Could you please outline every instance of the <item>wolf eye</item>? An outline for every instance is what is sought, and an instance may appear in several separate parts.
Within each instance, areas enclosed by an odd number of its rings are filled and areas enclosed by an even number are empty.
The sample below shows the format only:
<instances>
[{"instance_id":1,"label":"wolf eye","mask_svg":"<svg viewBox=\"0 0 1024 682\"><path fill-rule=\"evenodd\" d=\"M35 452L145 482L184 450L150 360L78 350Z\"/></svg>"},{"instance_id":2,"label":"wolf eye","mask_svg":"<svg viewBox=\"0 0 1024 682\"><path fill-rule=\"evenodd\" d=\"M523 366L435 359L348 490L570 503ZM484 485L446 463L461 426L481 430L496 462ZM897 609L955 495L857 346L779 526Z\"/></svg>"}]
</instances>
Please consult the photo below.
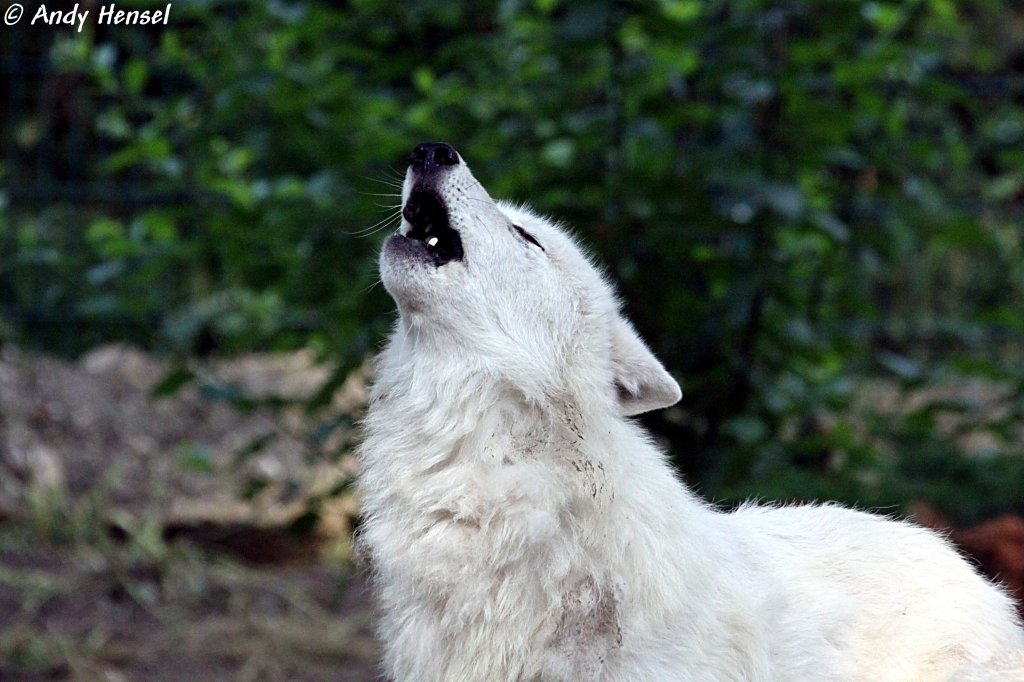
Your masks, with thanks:
<instances>
[{"instance_id":1,"label":"wolf eye","mask_svg":"<svg viewBox=\"0 0 1024 682\"><path fill-rule=\"evenodd\" d=\"M543 251L546 251L542 245L529 233L519 226L513 224L512 227L518 232L521 237L530 242L539 248Z\"/></svg>"}]
</instances>

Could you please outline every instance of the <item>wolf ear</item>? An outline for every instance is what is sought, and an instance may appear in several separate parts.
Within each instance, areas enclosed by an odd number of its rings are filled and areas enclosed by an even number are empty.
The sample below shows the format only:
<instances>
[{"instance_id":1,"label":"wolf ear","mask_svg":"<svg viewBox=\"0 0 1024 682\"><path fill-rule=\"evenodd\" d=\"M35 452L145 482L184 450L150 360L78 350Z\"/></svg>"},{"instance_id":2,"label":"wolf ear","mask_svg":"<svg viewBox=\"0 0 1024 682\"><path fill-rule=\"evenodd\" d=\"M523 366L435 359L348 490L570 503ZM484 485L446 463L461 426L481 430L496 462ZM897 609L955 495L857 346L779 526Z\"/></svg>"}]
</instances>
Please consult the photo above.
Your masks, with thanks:
<instances>
[{"instance_id":1,"label":"wolf ear","mask_svg":"<svg viewBox=\"0 0 1024 682\"><path fill-rule=\"evenodd\" d=\"M629 322L621 316L616 316L612 332L612 356L614 379L620 407L623 415L630 416L669 406L679 401L682 395L679 385L668 373L641 339Z\"/></svg>"}]
</instances>

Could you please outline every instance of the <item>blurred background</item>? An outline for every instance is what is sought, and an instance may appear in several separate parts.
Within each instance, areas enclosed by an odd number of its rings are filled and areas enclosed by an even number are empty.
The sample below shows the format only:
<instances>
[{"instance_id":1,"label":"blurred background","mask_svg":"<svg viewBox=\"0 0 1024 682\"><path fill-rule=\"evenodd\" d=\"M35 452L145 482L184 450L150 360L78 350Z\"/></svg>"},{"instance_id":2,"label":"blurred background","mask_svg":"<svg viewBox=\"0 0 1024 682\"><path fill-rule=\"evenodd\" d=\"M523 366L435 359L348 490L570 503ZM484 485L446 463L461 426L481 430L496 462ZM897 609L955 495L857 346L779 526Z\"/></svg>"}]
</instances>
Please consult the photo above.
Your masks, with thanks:
<instances>
[{"instance_id":1,"label":"blurred background","mask_svg":"<svg viewBox=\"0 0 1024 682\"><path fill-rule=\"evenodd\" d=\"M165 26L96 25L101 2L78 2L91 15L82 28L28 23L40 4L28 2L20 23L0 30L0 680L370 680L376 676L365 577L348 541L359 514L351 452L374 351L391 325L393 306L375 277L378 245L397 224L397 190L409 148L423 140L453 143L494 197L523 200L572 226L619 284L627 313L685 390L681 404L644 418L694 488L725 507L745 499L836 500L942 527L991 574L1024 587L1024 225L1024 6L1008 0L805 1L795 0L553 0L353 2L177 0ZM124 2L120 9L163 9L167 3Z\"/></svg>"}]
</instances>

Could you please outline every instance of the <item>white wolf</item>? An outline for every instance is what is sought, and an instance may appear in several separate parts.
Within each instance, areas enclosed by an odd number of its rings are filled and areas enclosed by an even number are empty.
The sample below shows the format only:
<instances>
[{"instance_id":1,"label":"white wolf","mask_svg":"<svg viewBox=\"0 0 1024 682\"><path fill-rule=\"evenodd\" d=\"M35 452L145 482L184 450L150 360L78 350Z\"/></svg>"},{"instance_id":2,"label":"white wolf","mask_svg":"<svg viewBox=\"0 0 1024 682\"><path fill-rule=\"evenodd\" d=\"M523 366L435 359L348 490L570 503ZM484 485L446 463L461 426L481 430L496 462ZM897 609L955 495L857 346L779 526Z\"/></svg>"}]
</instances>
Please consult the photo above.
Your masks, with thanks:
<instances>
[{"instance_id":1,"label":"white wolf","mask_svg":"<svg viewBox=\"0 0 1024 682\"><path fill-rule=\"evenodd\" d=\"M613 290L568 234L527 209L493 201L453 148L444 144L424 144L415 148L403 188L404 221L383 247L380 264L383 283L398 304L399 320L379 362L360 452L365 515L360 538L374 565L385 673L400 682L600 681L947 681L959 666L975 667L980 677L989 658L1004 656L1013 671L993 672L991 679L1016 680L1015 651L1024 647L1024 636L1007 595L978 575L942 537L916 526L834 506L744 507L726 514L699 500L675 475L663 455L628 416L674 404L681 390L621 315Z\"/></svg>"}]
</instances>

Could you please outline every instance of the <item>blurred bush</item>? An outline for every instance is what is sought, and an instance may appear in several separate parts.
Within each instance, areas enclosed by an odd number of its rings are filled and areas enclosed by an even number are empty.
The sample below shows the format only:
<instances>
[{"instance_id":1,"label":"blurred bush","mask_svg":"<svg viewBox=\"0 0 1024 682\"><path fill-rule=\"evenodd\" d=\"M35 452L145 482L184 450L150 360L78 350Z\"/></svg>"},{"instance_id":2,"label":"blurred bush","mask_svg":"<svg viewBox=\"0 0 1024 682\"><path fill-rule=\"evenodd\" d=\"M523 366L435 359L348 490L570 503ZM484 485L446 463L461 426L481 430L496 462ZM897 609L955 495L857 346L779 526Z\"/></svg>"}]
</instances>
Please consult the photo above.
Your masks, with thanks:
<instances>
[{"instance_id":1,"label":"blurred bush","mask_svg":"<svg viewBox=\"0 0 1024 682\"><path fill-rule=\"evenodd\" d=\"M1 48L13 90L2 122L7 145L0 227L0 338L71 354L109 338L127 338L164 352L200 354L310 346L339 367L321 398L372 350L387 328L391 305L375 280L377 236L392 228L405 153L417 141L442 139L456 145L494 196L523 199L573 225L608 265L640 330L685 386L683 404L647 419L706 493L726 501L753 493L786 497L830 497L872 505L904 503L912 496L933 498L952 519L976 518L999 508L1019 508L1024 287L1024 9L1005 0L813 3L805 0L442 2L207 2L176 3L168 28L87 27L84 32L34 32ZM920 398L922 387L964 383L968 377L984 380L999 397L976 406ZM966 413L968 430L992 436L979 456L942 427L943 415ZM898 406L884 411L856 399L869 377L880 378ZM38 70L17 66L38 52Z\"/></svg>"}]
</instances>

